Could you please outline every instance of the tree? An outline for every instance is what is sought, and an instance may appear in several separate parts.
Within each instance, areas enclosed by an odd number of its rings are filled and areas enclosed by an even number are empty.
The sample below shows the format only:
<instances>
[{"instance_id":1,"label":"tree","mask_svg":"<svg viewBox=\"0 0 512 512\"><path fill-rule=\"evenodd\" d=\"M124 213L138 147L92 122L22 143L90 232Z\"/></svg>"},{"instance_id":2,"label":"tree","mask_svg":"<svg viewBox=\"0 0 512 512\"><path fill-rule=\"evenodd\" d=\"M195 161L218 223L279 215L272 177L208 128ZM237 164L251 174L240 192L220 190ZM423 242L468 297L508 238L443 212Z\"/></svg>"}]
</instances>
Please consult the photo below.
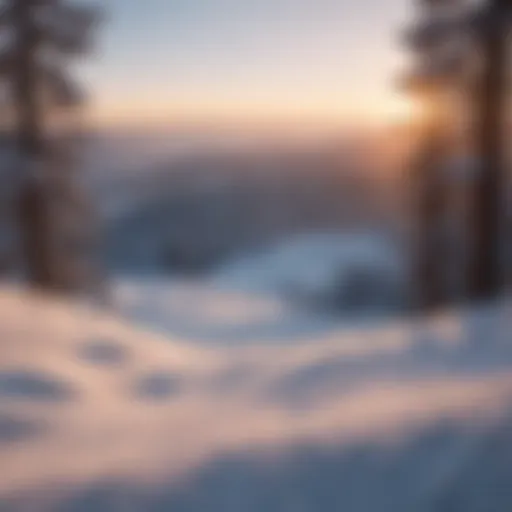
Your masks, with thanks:
<instances>
[{"instance_id":1,"label":"tree","mask_svg":"<svg viewBox=\"0 0 512 512\"><path fill-rule=\"evenodd\" d=\"M505 193L507 186L505 156L505 130L507 119L509 78L508 58L509 32L512 19L512 0L486 0L478 3L461 0L420 0L435 16L431 23L422 24L413 32L411 40L412 46L429 59L430 68L426 74L413 74L413 82L423 90L439 90L448 73L433 73L439 62L440 53L435 50L458 34L465 35L465 44L459 45L459 57L445 69L456 73L469 67L470 74L460 76L464 80L456 82L458 87L470 86L473 90L470 103L465 108L473 114L473 146L477 172L472 175L468 205L469 221L469 248L467 286L467 297L477 301L490 299L498 296L505 284L503 263L504 247L503 232L505 213ZM438 294L442 263L436 262L435 250L432 244L436 230L435 223L439 221L439 198L433 197L442 195L443 181L428 176L429 170L419 171L422 204L426 205L420 215L423 249L419 267L419 278L422 298L427 297L427 302L432 302ZM451 12L449 17L443 20L442 13L444 9ZM455 8L463 6L467 7L458 15Z\"/></svg>"},{"instance_id":2,"label":"tree","mask_svg":"<svg viewBox=\"0 0 512 512\"><path fill-rule=\"evenodd\" d=\"M421 310L431 309L442 306L448 299L446 268L447 248L446 223L450 202L446 169L449 152L449 135L455 114L451 107L453 92L457 90L464 75L466 62L466 50L463 37L465 22L465 2L458 0L418 0L419 21L406 35L406 43L414 53L415 64L404 80L405 89L422 104L422 115L419 147L414 160L411 186L414 212L412 278L415 307Z\"/></svg>"},{"instance_id":3,"label":"tree","mask_svg":"<svg viewBox=\"0 0 512 512\"><path fill-rule=\"evenodd\" d=\"M503 248L502 239L502 230L504 215L504 193L506 189L504 149L508 88L508 41L512 11L512 0L488 0L484 7L478 14L476 28L477 39L482 59L481 77L476 91L475 102L477 109L476 147L478 162L478 169L473 186L472 203L472 245L470 255L469 280L469 296L475 300L484 300L492 298L499 294L504 284L504 277L502 261Z\"/></svg>"},{"instance_id":4,"label":"tree","mask_svg":"<svg viewBox=\"0 0 512 512\"><path fill-rule=\"evenodd\" d=\"M61 288L62 284L59 274L59 247L51 202L58 199L56 169L52 169L52 158L57 149L49 142L50 124L50 113L71 108L79 104L83 98L82 92L66 71L70 59L87 52L91 44L91 30L98 18L98 11L93 7L75 4L64 0L0 0L0 38L2 42L0 57L0 79L8 88L8 96L15 122L16 141L19 164L20 187L19 192L19 219L22 242L22 251L29 280L32 285L45 289Z\"/></svg>"}]
</instances>

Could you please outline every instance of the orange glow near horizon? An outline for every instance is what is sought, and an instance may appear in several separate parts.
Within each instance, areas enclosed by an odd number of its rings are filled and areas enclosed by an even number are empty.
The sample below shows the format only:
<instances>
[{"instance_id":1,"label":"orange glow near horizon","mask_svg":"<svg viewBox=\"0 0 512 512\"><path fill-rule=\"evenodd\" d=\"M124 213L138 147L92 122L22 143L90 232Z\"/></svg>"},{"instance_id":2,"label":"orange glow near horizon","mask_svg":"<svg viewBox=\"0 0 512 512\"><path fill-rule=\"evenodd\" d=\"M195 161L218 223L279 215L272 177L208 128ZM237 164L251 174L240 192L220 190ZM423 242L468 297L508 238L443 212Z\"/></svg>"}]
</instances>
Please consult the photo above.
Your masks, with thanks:
<instances>
[{"instance_id":1,"label":"orange glow near horizon","mask_svg":"<svg viewBox=\"0 0 512 512\"><path fill-rule=\"evenodd\" d=\"M404 99L398 99L393 85L397 70L403 66L404 55L396 40L396 33L407 18L407 0L390 0L385 10L381 8L381 0L362 0L358 2L305 2L262 0L258 2L169 1L127 2L123 0L113 0L110 5L112 21L101 44L101 55L84 68L84 82L92 85L90 111L86 112L88 123L98 127L207 124L252 125L280 124L293 127L311 125L315 127L371 128L405 122L413 113Z\"/></svg>"},{"instance_id":2,"label":"orange glow near horizon","mask_svg":"<svg viewBox=\"0 0 512 512\"><path fill-rule=\"evenodd\" d=\"M271 98L267 100L257 99L253 101L219 100L191 99L187 101L175 102L148 96L135 102L128 99L107 105L93 104L87 116L88 123L96 127L138 126L193 125L210 124L242 126L253 126L273 124L295 127L306 126L325 128L341 126L347 128L373 127L402 124L417 118L419 114L419 107L415 102L391 90L390 92L363 104L348 104L337 98L310 98L306 101L280 101Z\"/></svg>"}]
</instances>

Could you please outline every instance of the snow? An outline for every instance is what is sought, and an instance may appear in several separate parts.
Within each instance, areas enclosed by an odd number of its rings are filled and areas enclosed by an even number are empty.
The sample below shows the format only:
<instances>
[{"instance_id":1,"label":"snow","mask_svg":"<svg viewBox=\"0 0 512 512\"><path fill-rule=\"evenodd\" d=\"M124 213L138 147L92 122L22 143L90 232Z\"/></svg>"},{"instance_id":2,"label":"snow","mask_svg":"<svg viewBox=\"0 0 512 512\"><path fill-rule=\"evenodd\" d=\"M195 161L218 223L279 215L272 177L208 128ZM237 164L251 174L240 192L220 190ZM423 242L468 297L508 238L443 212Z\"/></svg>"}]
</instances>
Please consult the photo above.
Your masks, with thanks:
<instances>
[{"instance_id":1,"label":"snow","mask_svg":"<svg viewBox=\"0 0 512 512\"><path fill-rule=\"evenodd\" d=\"M178 335L199 346L232 346L262 344L273 345L287 342L295 344L304 338L339 326L339 321L320 315L305 314L287 301L277 296L252 293L221 285L211 281L143 277L139 279L123 279L113 284L116 307L121 315L165 334Z\"/></svg>"},{"instance_id":2,"label":"snow","mask_svg":"<svg viewBox=\"0 0 512 512\"><path fill-rule=\"evenodd\" d=\"M344 305L343 294L352 285L366 287L373 281L380 285L380 296L372 290L368 290L368 296L382 300L378 303L362 302L360 306L385 308L396 304L404 283L403 262L399 251L387 237L373 232L345 232L333 231L301 234L279 243L275 246L259 254L241 258L237 261L230 261L216 273L215 283L223 287L239 289L253 293L260 293L289 298L299 298L301 302L324 306L338 297L340 307ZM351 283L351 279L357 274L361 279L360 283ZM354 298L346 297L347 304Z\"/></svg>"},{"instance_id":3,"label":"snow","mask_svg":"<svg viewBox=\"0 0 512 512\"><path fill-rule=\"evenodd\" d=\"M211 289L203 304L195 302L204 289L184 286L173 292L175 299L183 292L182 316L194 309L205 324L218 323L218 338L206 342L200 321L194 337L192 323L185 329L150 331L116 315L87 306L31 296L21 290L4 286L0 290L0 473L0 511L177 511L181 512L326 511L503 511L512 508L510 476L512 469L512 347L509 339L510 305L505 302L483 310L454 312L426 320L390 321L383 325L349 329L316 319L316 328L294 343L277 328L271 343L254 335L251 343L221 343L221 325L261 323L263 318L287 315L253 295L254 302L227 301L220 290ZM137 302L139 287L132 285L131 296L125 288L125 301ZM179 304L175 304L172 316L179 320Z\"/></svg>"},{"instance_id":4,"label":"snow","mask_svg":"<svg viewBox=\"0 0 512 512\"><path fill-rule=\"evenodd\" d=\"M166 333L178 334L201 344L239 345L243 343L270 344L288 342L295 344L301 341L344 326L382 322L384 318L397 313L403 305L404 267L396 247L387 239L372 232L344 233L334 232L308 233L286 239L263 251L246 256L240 256L228 261L206 278L171 278L161 274L118 279L113 283L116 306L123 316Z\"/></svg>"},{"instance_id":5,"label":"snow","mask_svg":"<svg viewBox=\"0 0 512 512\"><path fill-rule=\"evenodd\" d=\"M240 256L228 261L206 278L192 279L169 278L162 274L115 280L114 285L117 306L122 315L166 333L175 333L208 344L274 343L277 337L281 343L286 339L291 343L343 326L379 321L397 313L403 305L404 267L396 247L386 238L371 232L343 233L334 231L322 233L307 233L283 240L274 246L247 256Z\"/></svg>"}]
</instances>

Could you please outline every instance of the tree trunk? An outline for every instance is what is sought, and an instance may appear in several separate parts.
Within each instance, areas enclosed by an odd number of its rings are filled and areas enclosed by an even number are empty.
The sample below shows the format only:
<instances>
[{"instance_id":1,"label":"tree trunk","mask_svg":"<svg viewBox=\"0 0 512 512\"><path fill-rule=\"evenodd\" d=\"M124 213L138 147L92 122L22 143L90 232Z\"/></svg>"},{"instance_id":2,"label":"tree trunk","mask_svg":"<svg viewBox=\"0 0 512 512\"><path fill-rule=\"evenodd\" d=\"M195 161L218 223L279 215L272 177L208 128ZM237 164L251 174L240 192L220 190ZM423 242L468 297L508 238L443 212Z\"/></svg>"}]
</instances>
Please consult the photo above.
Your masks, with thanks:
<instances>
[{"instance_id":1,"label":"tree trunk","mask_svg":"<svg viewBox=\"0 0 512 512\"><path fill-rule=\"evenodd\" d=\"M32 0L19 0L14 3L14 22L17 32L17 53L14 84L15 104L17 119L17 146L20 159L21 185L19 193L19 218L24 262L30 283L39 288L52 288L52 265L51 224L48 199L44 189L43 176L39 175L44 159L44 148L42 118L42 108L40 103L36 57L39 37L32 19Z\"/></svg>"},{"instance_id":2,"label":"tree trunk","mask_svg":"<svg viewBox=\"0 0 512 512\"><path fill-rule=\"evenodd\" d=\"M491 0L488 10L490 24L486 22L481 34L481 45L484 67L476 98L478 112L476 142L478 169L473 186L472 225L473 241L469 264L469 297L477 301L489 299L497 296L504 285L504 277L502 265L501 229L504 213L503 194L506 183L505 176L503 147L507 100L507 41L508 23L507 16L511 11L512 0Z\"/></svg>"},{"instance_id":3,"label":"tree trunk","mask_svg":"<svg viewBox=\"0 0 512 512\"><path fill-rule=\"evenodd\" d=\"M445 304L447 300L447 287L444 261L447 251L444 234L447 200L447 195L444 171L447 145L445 120L442 115L441 98L430 98L428 108L431 118L427 120L421 138L421 144L414 167L413 188L414 212L413 216L414 230L413 274L412 278L414 307L421 312L436 309Z\"/></svg>"}]
</instances>

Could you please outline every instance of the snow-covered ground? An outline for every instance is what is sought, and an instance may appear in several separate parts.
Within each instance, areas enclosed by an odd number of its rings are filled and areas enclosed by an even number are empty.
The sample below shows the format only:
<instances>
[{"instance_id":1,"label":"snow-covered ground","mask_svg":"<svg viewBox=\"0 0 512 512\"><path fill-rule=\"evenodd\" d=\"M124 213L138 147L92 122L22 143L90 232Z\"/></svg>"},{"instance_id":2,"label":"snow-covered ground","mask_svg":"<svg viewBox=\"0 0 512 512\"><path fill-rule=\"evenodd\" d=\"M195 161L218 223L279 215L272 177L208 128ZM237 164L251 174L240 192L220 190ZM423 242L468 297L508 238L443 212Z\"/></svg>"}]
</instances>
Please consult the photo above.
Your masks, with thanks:
<instances>
[{"instance_id":1,"label":"snow-covered ground","mask_svg":"<svg viewBox=\"0 0 512 512\"><path fill-rule=\"evenodd\" d=\"M125 317L165 333L181 335L202 344L232 345L253 344L297 343L319 333L345 326L366 325L370 322L377 323L398 313L404 306L405 277L403 264L398 249L385 237L370 233L325 232L304 234L286 239L260 252L237 257L223 264L208 276L197 278L171 278L161 274L116 279L113 283L115 303L118 311Z\"/></svg>"},{"instance_id":2,"label":"snow-covered ground","mask_svg":"<svg viewBox=\"0 0 512 512\"><path fill-rule=\"evenodd\" d=\"M399 308L404 298L406 276L404 270L406 266L400 248L396 247L387 235L370 231L327 231L301 234L282 240L275 246L262 252L228 262L215 273L214 284L226 288L240 289L250 293L272 295L318 309L334 309L338 315L345 311L350 315L362 313L390 312Z\"/></svg>"},{"instance_id":3,"label":"snow-covered ground","mask_svg":"<svg viewBox=\"0 0 512 512\"><path fill-rule=\"evenodd\" d=\"M454 313L421 322L396 321L381 326L353 330L329 325L312 330L298 343L260 342L246 344L198 343L190 330L155 334L104 312L29 296L16 289L0 289L0 472L0 511L92 511L267 512L387 511L500 512L512 509L512 346L510 342L510 305L503 303L487 310ZM201 290L184 290L182 310L217 321L220 326L279 314L266 302L225 301L220 294L209 309L196 301Z\"/></svg>"}]
</instances>

